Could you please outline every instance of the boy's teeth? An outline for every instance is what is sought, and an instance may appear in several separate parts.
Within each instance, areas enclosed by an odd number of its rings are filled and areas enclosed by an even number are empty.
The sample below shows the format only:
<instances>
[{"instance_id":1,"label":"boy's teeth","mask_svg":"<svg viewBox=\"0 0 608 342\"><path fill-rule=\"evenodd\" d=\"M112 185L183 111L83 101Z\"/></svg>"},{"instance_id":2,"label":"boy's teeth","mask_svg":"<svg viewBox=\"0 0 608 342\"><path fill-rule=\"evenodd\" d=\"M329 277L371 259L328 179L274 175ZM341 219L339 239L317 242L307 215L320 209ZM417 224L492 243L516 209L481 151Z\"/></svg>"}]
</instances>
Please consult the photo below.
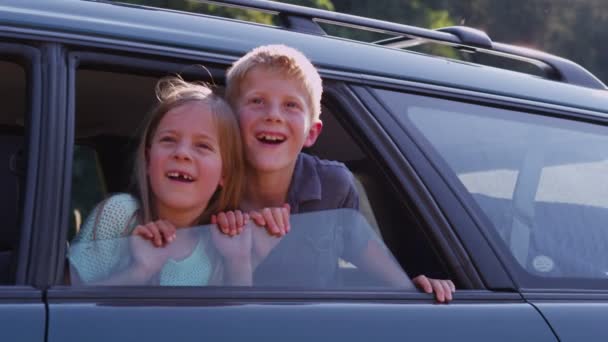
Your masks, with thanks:
<instances>
[{"instance_id":1,"label":"boy's teeth","mask_svg":"<svg viewBox=\"0 0 608 342\"><path fill-rule=\"evenodd\" d=\"M258 139L263 140L276 142L279 141L283 141L284 139L284 137L276 135L263 134L259 134L258 137Z\"/></svg>"}]
</instances>

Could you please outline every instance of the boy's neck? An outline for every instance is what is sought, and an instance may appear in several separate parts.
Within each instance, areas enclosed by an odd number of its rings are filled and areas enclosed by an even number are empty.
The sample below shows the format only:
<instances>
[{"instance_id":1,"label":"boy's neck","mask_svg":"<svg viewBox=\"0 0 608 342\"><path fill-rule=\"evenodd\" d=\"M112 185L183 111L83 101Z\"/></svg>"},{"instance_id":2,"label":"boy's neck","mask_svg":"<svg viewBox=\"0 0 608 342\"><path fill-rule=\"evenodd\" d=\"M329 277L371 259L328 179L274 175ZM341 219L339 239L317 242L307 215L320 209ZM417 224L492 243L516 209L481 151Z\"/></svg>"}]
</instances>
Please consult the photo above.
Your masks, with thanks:
<instances>
[{"instance_id":1,"label":"boy's neck","mask_svg":"<svg viewBox=\"0 0 608 342\"><path fill-rule=\"evenodd\" d=\"M270 173L266 172L258 172L250 170L247 174L245 192L242 207L243 210L257 210L266 207L279 207L287 202L287 197L293 174L293 168L289 171L284 170Z\"/></svg>"}]
</instances>

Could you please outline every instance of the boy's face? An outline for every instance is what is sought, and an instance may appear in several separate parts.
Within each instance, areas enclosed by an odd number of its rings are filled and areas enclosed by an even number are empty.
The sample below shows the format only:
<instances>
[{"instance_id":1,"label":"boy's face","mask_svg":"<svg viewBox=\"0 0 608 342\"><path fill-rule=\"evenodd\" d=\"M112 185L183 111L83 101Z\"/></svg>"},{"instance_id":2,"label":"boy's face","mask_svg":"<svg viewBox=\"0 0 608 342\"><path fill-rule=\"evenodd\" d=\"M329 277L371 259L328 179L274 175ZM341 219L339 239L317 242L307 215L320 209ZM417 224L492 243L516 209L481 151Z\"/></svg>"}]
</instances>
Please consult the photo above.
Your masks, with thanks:
<instances>
[{"instance_id":1,"label":"boy's face","mask_svg":"<svg viewBox=\"0 0 608 342\"><path fill-rule=\"evenodd\" d=\"M307 94L304 88L298 81L289 79L277 72L261 67L256 67L249 71L240 86L240 94L237 100L237 111L240 123L241 135L244 143L245 155L248 165L257 171L266 172L282 171L292 172L298 154L302 148L311 146L316 140L323 126L320 120L312 121L312 109L309 104Z\"/></svg>"}]
</instances>

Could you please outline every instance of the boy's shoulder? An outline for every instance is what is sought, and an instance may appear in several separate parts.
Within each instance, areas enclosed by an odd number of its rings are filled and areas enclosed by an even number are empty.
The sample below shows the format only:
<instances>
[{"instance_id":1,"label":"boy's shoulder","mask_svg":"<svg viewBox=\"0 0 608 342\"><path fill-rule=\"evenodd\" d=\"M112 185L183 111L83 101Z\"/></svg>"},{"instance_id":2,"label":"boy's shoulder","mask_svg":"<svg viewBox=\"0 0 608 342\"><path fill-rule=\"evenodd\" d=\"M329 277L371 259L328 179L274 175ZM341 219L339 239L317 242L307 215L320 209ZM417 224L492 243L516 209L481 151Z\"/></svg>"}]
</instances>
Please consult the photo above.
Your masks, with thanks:
<instances>
[{"instance_id":1,"label":"boy's shoulder","mask_svg":"<svg viewBox=\"0 0 608 342\"><path fill-rule=\"evenodd\" d=\"M345 164L339 161L322 159L316 156L300 152L294 173L294 177L308 177L316 175L322 179L320 180L331 179L335 181L342 179L346 181L350 182L352 178L352 174Z\"/></svg>"},{"instance_id":2,"label":"boy's shoulder","mask_svg":"<svg viewBox=\"0 0 608 342\"><path fill-rule=\"evenodd\" d=\"M344 164L338 161L326 160L304 153L300 153L297 160L288 196L289 203L292 207L292 213L341 208L345 207L356 208L358 204L358 199L352 174Z\"/></svg>"}]
</instances>

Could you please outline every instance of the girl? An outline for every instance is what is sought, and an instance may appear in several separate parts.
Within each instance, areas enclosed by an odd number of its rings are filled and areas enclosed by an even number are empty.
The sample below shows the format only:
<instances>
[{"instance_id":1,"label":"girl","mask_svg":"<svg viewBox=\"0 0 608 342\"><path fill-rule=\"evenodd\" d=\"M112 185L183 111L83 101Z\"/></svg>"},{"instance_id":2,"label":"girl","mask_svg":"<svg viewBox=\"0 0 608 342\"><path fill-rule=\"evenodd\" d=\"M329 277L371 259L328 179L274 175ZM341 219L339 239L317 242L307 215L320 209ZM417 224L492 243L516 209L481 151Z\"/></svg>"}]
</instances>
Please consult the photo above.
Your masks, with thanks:
<instances>
[{"instance_id":1,"label":"girl","mask_svg":"<svg viewBox=\"0 0 608 342\"><path fill-rule=\"evenodd\" d=\"M243 230L249 217L236 209L240 199L244 173L242 149L237 121L229 106L205 85L186 82L180 78L171 77L160 80L156 88L159 103L151 113L140 140L135 159L135 196L128 194L117 194L103 201L87 219L73 242L68 255L73 277L86 283L117 284L203 285L222 280L231 284L246 285L251 284L251 265L250 261L251 235ZM180 229L209 223L214 213L214 222L221 221L236 238L222 234L216 229ZM117 239L132 234L131 239ZM224 267L218 266L221 258Z\"/></svg>"}]
</instances>

